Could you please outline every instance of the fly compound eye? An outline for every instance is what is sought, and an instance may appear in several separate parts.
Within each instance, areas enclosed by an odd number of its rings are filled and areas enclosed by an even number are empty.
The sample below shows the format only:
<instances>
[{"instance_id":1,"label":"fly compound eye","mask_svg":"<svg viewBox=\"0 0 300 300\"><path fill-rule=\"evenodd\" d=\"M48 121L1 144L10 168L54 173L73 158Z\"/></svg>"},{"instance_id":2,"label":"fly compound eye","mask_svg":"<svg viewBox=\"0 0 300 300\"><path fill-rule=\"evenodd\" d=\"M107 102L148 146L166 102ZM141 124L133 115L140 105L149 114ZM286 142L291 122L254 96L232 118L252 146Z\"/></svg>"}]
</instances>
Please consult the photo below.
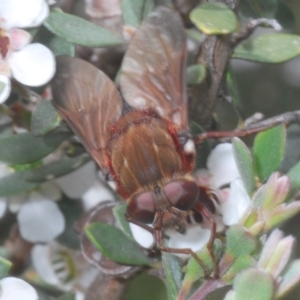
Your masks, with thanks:
<instances>
[{"instance_id":1,"label":"fly compound eye","mask_svg":"<svg viewBox=\"0 0 300 300\"><path fill-rule=\"evenodd\" d=\"M164 192L169 202L176 208L183 211L187 211L192 208L192 207L198 198L199 192L199 188L195 182L184 180L177 180L179 181L174 181L167 184L164 188Z\"/></svg>"},{"instance_id":2,"label":"fly compound eye","mask_svg":"<svg viewBox=\"0 0 300 300\"><path fill-rule=\"evenodd\" d=\"M136 221L147 224L152 224L154 220L155 214L155 208L153 200L151 193L147 192L139 194L133 196L129 202L127 206L127 212L131 218L135 220Z\"/></svg>"}]
</instances>

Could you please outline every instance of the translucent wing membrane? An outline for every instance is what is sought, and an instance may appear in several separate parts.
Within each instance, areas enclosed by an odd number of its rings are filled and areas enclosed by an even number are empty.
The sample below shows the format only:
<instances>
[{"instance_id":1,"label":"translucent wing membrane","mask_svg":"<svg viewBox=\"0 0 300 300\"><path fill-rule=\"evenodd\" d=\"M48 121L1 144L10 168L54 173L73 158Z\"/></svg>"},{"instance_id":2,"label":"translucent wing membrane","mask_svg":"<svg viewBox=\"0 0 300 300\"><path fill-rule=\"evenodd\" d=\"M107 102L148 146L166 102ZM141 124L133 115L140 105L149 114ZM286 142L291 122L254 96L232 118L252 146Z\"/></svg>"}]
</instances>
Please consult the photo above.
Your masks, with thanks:
<instances>
[{"instance_id":1,"label":"translucent wing membrane","mask_svg":"<svg viewBox=\"0 0 300 300\"><path fill-rule=\"evenodd\" d=\"M82 60L65 56L57 57L57 71L52 83L53 103L59 112L79 138L86 148L97 162L101 168L106 168L104 152L109 136L109 130L114 123L119 119L122 113L122 99L113 82L102 72L90 64Z\"/></svg>"},{"instance_id":2,"label":"translucent wing membrane","mask_svg":"<svg viewBox=\"0 0 300 300\"><path fill-rule=\"evenodd\" d=\"M180 17L170 9L161 7L153 12L142 24L136 32L131 40L123 61L120 82L122 93L126 101L132 106L137 109L153 109L161 116L172 120L177 125L179 130L184 130L188 129L186 106L185 61L186 57L186 39L185 32Z\"/></svg>"}]
</instances>

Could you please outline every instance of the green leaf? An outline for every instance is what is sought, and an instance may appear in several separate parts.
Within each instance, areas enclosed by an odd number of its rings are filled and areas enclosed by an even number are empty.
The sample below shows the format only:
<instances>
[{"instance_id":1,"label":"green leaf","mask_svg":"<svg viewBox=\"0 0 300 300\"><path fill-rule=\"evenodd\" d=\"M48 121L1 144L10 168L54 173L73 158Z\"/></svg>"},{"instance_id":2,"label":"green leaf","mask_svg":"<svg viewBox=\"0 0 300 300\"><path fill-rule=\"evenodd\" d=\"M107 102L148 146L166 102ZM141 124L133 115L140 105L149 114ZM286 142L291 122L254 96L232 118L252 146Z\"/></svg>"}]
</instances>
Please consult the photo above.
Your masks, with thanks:
<instances>
[{"instance_id":1,"label":"green leaf","mask_svg":"<svg viewBox=\"0 0 300 300\"><path fill-rule=\"evenodd\" d=\"M48 29L43 26L41 26L38 31L36 37L35 35L34 41L42 44L49 48L53 53L55 56L62 55L74 56L75 54L75 46L64 38L58 36L49 31Z\"/></svg>"},{"instance_id":2,"label":"green leaf","mask_svg":"<svg viewBox=\"0 0 300 300\"><path fill-rule=\"evenodd\" d=\"M123 204L116 205L113 209L113 213L116 219L119 223L122 230L127 236L128 238L133 239L133 236L128 222L125 217L125 215L127 211L127 204L125 203L121 203Z\"/></svg>"},{"instance_id":3,"label":"green leaf","mask_svg":"<svg viewBox=\"0 0 300 300\"><path fill-rule=\"evenodd\" d=\"M261 207L265 199L265 196L268 190L267 191L268 186L265 184L264 184L257 190L252 198L253 206L257 209Z\"/></svg>"},{"instance_id":4,"label":"green leaf","mask_svg":"<svg viewBox=\"0 0 300 300\"><path fill-rule=\"evenodd\" d=\"M232 71L230 67L226 74L226 85L228 89L229 95L230 95L232 100L231 101L235 108L239 117L241 121L242 119L242 117L240 115L241 104L240 99L238 92L237 83L234 76Z\"/></svg>"},{"instance_id":5,"label":"green leaf","mask_svg":"<svg viewBox=\"0 0 300 300\"><path fill-rule=\"evenodd\" d=\"M252 236L245 228L240 225L233 225L228 229L227 234L227 243L226 247L228 252L234 257L238 257L242 255L249 255L253 253L256 249L257 247L257 243L255 237Z\"/></svg>"},{"instance_id":6,"label":"green leaf","mask_svg":"<svg viewBox=\"0 0 300 300\"><path fill-rule=\"evenodd\" d=\"M43 135L47 133L58 126L60 123L62 119L54 107L51 101L46 100L39 103L34 110L32 114L31 121L31 130L32 134L36 136Z\"/></svg>"},{"instance_id":7,"label":"green leaf","mask_svg":"<svg viewBox=\"0 0 300 300\"><path fill-rule=\"evenodd\" d=\"M288 198L290 198L295 195L295 194L300 188L300 160L287 174L290 180L291 187L290 188L290 194Z\"/></svg>"},{"instance_id":8,"label":"green leaf","mask_svg":"<svg viewBox=\"0 0 300 300\"><path fill-rule=\"evenodd\" d=\"M300 271L299 273L300 265L300 260L298 259L294 261L283 271L283 274L281 274L281 280L279 284L279 286L277 290L277 294L278 298L281 298L289 292L297 285L299 285L300 279Z\"/></svg>"},{"instance_id":9,"label":"green leaf","mask_svg":"<svg viewBox=\"0 0 300 300\"><path fill-rule=\"evenodd\" d=\"M65 196L63 199L57 202L61 212L63 213L65 221L65 228L63 232L63 233L58 236L57 241L63 245L73 249L78 249L80 248L80 244L79 235L75 232L74 227L75 222L80 219L83 213L83 209L82 205L80 201L76 201L69 199Z\"/></svg>"},{"instance_id":10,"label":"green leaf","mask_svg":"<svg viewBox=\"0 0 300 300\"><path fill-rule=\"evenodd\" d=\"M194 65L188 66L186 71L187 75L187 84L190 86L198 85L199 84L205 79L206 75L206 68L201 64L196 64Z\"/></svg>"},{"instance_id":11,"label":"green leaf","mask_svg":"<svg viewBox=\"0 0 300 300\"><path fill-rule=\"evenodd\" d=\"M0 279L4 278L8 273L12 265L13 264L9 261L1 257L0 258Z\"/></svg>"},{"instance_id":12,"label":"green leaf","mask_svg":"<svg viewBox=\"0 0 300 300\"><path fill-rule=\"evenodd\" d=\"M138 245L138 244L128 238L122 231L111 225L104 223L91 223L85 230L88 237L95 246L108 258L114 261L122 264L135 265L151 265L152 263L150 259L144 254L142 250Z\"/></svg>"},{"instance_id":13,"label":"green leaf","mask_svg":"<svg viewBox=\"0 0 300 300\"><path fill-rule=\"evenodd\" d=\"M272 34L267 34L253 37L244 41L237 46L233 54L233 58L236 58L265 63L281 63L300 55L300 36L291 34L281 33L270 33Z\"/></svg>"},{"instance_id":14,"label":"green leaf","mask_svg":"<svg viewBox=\"0 0 300 300\"><path fill-rule=\"evenodd\" d=\"M72 292L69 292L65 293L56 299L59 300L75 300L75 294L71 293Z\"/></svg>"},{"instance_id":15,"label":"green leaf","mask_svg":"<svg viewBox=\"0 0 300 300\"><path fill-rule=\"evenodd\" d=\"M205 3L200 5L191 11L190 16L191 21L193 22L198 29L207 34L228 34L233 32L237 29L238 23L237 18L235 14L229 7L222 3Z\"/></svg>"},{"instance_id":16,"label":"green leaf","mask_svg":"<svg viewBox=\"0 0 300 300\"><path fill-rule=\"evenodd\" d=\"M275 210L273 211L271 216L268 219L265 225L264 230L267 231L279 226L279 224L280 224L290 219L296 215L300 212L300 201L295 201L287 205L285 204L284 204L277 206Z\"/></svg>"},{"instance_id":17,"label":"green leaf","mask_svg":"<svg viewBox=\"0 0 300 300\"><path fill-rule=\"evenodd\" d=\"M80 156L72 158L64 158L58 161L37 167L26 174L26 179L27 181L36 182L42 182L62 176L67 174L75 170L87 162L91 159L88 155L85 154Z\"/></svg>"},{"instance_id":18,"label":"green leaf","mask_svg":"<svg viewBox=\"0 0 300 300\"><path fill-rule=\"evenodd\" d=\"M247 192L250 194L254 191L255 185L255 179L252 161L252 158L249 150L245 144L238 138L236 138L236 137L232 139L233 148L235 160L236 163L240 174L242 178L244 186Z\"/></svg>"},{"instance_id":19,"label":"green leaf","mask_svg":"<svg viewBox=\"0 0 300 300\"><path fill-rule=\"evenodd\" d=\"M256 269L248 269L244 271L235 278L233 286L236 295L236 299L251 300L271 300L275 298L273 298L274 290L274 285L273 278L267 273L262 270Z\"/></svg>"},{"instance_id":20,"label":"green leaf","mask_svg":"<svg viewBox=\"0 0 300 300\"><path fill-rule=\"evenodd\" d=\"M261 181L265 181L279 166L283 158L285 148L286 134L285 125L280 125L258 134L255 139L253 149L253 154L255 171Z\"/></svg>"},{"instance_id":21,"label":"green leaf","mask_svg":"<svg viewBox=\"0 0 300 300\"><path fill-rule=\"evenodd\" d=\"M163 267L166 279L166 284L169 297L169 299L176 299L178 294L178 292L181 286L181 282L182 276L181 269L179 261L177 257L170 253L164 252L162 252L162 259Z\"/></svg>"},{"instance_id":22,"label":"green leaf","mask_svg":"<svg viewBox=\"0 0 300 300\"><path fill-rule=\"evenodd\" d=\"M24 133L13 135L6 137L0 137L0 161L1 161L13 164L26 164L34 162L43 158L55 150L69 135L69 133L63 132L53 132L48 134L41 137L36 137L29 133Z\"/></svg>"},{"instance_id":23,"label":"green leaf","mask_svg":"<svg viewBox=\"0 0 300 300\"><path fill-rule=\"evenodd\" d=\"M184 295L188 294L191 289L193 285L196 281L203 280L205 275L206 275L203 268L199 264L193 257L190 257L186 269L186 273L184 277L180 293L180 295L184 294ZM213 269L213 264L211 256L209 252L208 251L207 247L204 247L201 251L197 252L197 255L207 268L207 270L212 271ZM222 248L222 244L220 240L216 239L214 242L214 249L215 257L218 259L220 256L223 249Z\"/></svg>"},{"instance_id":24,"label":"green leaf","mask_svg":"<svg viewBox=\"0 0 300 300\"><path fill-rule=\"evenodd\" d=\"M222 276L222 280L224 280L227 282L229 282L233 280L237 274L246 269L251 267L255 267L257 263L255 259L249 255L242 255L238 257L237 258L234 262L230 268L225 274L226 275Z\"/></svg>"},{"instance_id":25,"label":"green leaf","mask_svg":"<svg viewBox=\"0 0 300 300\"><path fill-rule=\"evenodd\" d=\"M52 11L47 19L44 23L48 30L72 43L84 46L91 47L103 47L119 45L124 43L120 37L105 29L73 15L55 11Z\"/></svg>"},{"instance_id":26,"label":"green leaf","mask_svg":"<svg viewBox=\"0 0 300 300\"><path fill-rule=\"evenodd\" d=\"M37 183L34 183L26 181L26 174L30 171L28 170L24 171L23 171L15 173L11 175L0 178L0 196L9 196L23 192L33 189L37 187Z\"/></svg>"},{"instance_id":27,"label":"green leaf","mask_svg":"<svg viewBox=\"0 0 300 300\"><path fill-rule=\"evenodd\" d=\"M140 25L143 19L148 16L148 15L153 9L154 5L153 0L122 0L121 4L122 8L122 14L123 20L125 25L130 25L136 28Z\"/></svg>"},{"instance_id":28,"label":"green leaf","mask_svg":"<svg viewBox=\"0 0 300 300\"><path fill-rule=\"evenodd\" d=\"M270 18L274 18L277 10L278 4L278 0L244 0L240 2L240 10L243 15L249 18L263 18L261 17Z\"/></svg>"},{"instance_id":29,"label":"green leaf","mask_svg":"<svg viewBox=\"0 0 300 300\"><path fill-rule=\"evenodd\" d=\"M292 125L288 127L287 131L286 146L284 157L281 163L279 171L286 174L290 168L291 169L300 159L300 126L297 124L292 124Z\"/></svg>"},{"instance_id":30,"label":"green leaf","mask_svg":"<svg viewBox=\"0 0 300 300\"><path fill-rule=\"evenodd\" d=\"M140 274L140 273L134 275L132 279L128 282L126 282L125 291L121 296L120 300L167 300L167 293L165 285L161 278L157 276L147 274L144 272ZM92 300L101 300L97 298ZM113 300L117 300L116 298ZM105 300L107 299L102 299ZM112 300L114 299L109 299Z\"/></svg>"}]
</instances>

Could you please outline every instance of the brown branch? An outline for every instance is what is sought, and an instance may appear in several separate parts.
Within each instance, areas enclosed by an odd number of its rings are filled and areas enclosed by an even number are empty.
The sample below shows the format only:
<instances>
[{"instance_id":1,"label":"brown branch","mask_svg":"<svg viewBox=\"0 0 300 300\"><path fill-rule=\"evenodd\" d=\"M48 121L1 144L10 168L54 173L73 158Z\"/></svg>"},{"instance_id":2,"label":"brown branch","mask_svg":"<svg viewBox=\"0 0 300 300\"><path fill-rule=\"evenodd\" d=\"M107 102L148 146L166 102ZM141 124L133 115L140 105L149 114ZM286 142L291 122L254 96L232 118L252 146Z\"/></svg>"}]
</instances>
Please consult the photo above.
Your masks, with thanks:
<instances>
[{"instance_id":1,"label":"brown branch","mask_svg":"<svg viewBox=\"0 0 300 300\"><path fill-rule=\"evenodd\" d=\"M294 111L283 113L283 114L272 117L258 122L252 123L245 128L245 129L250 130L258 128L269 127L274 126L280 124L290 124L295 122L300 121L300 110L296 111Z\"/></svg>"},{"instance_id":2,"label":"brown branch","mask_svg":"<svg viewBox=\"0 0 300 300\"><path fill-rule=\"evenodd\" d=\"M197 62L205 66L207 70L207 75L204 81L199 86L191 88L189 91L189 105L190 119L195 121L200 124L206 129L210 129L212 122L212 114L215 108L216 102L222 86L225 72L234 47L231 40L231 35L208 35L202 43L197 58ZM237 7L237 0L223 0L222 2L228 5L231 9L235 10ZM210 2L215 2L211 0Z\"/></svg>"}]
</instances>

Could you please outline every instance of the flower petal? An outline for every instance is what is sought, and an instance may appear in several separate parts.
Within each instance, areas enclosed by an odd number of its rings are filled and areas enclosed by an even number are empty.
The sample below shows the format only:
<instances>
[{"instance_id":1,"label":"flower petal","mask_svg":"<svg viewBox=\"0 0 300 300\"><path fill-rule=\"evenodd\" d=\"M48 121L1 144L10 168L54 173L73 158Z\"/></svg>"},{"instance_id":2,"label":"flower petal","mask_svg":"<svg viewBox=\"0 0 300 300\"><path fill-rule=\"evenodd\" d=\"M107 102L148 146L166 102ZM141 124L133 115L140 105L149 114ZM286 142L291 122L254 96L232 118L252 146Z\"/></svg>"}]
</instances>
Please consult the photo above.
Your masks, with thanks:
<instances>
[{"instance_id":1,"label":"flower petal","mask_svg":"<svg viewBox=\"0 0 300 300\"><path fill-rule=\"evenodd\" d=\"M59 178L55 180L61 189L69 198L74 199L79 199L88 189L92 187L93 183L95 182L96 174L96 165L92 160L75 171Z\"/></svg>"},{"instance_id":2,"label":"flower petal","mask_svg":"<svg viewBox=\"0 0 300 300\"><path fill-rule=\"evenodd\" d=\"M43 20L48 16L49 10L47 3L43 0L11 0L7 1L0 1L0 8L1 14L0 27L8 30L9 29L17 27L20 28L37 26L40 25Z\"/></svg>"},{"instance_id":3,"label":"flower petal","mask_svg":"<svg viewBox=\"0 0 300 300\"><path fill-rule=\"evenodd\" d=\"M134 238L138 244L145 248L152 248L152 247L154 244L154 238L152 234L148 231L137 225L130 223L129 222L130 228Z\"/></svg>"},{"instance_id":4,"label":"flower petal","mask_svg":"<svg viewBox=\"0 0 300 300\"><path fill-rule=\"evenodd\" d=\"M48 4L44 1L42 1L42 4L38 13L36 17L36 18L33 19L31 23L28 27L36 27L42 24L44 20L48 17L49 13L49 8Z\"/></svg>"},{"instance_id":5,"label":"flower petal","mask_svg":"<svg viewBox=\"0 0 300 300\"><path fill-rule=\"evenodd\" d=\"M167 233L170 237L168 244L168 247L179 249L182 248L189 248L196 252L202 249L207 243L210 237L211 230L203 228L199 225L193 225L195 226L190 226L186 229L186 233L182 234L176 231L172 230L168 230Z\"/></svg>"},{"instance_id":6,"label":"flower petal","mask_svg":"<svg viewBox=\"0 0 300 300\"><path fill-rule=\"evenodd\" d=\"M11 82L9 78L7 76L0 74L0 104L6 101L10 94L11 90Z\"/></svg>"},{"instance_id":7,"label":"flower petal","mask_svg":"<svg viewBox=\"0 0 300 300\"><path fill-rule=\"evenodd\" d=\"M8 59L12 72L14 78L23 84L30 86L39 86L44 84L48 82L53 76L55 72L55 60L54 56L50 50L42 44L35 43L27 45L18 51L12 52Z\"/></svg>"},{"instance_id":8,"label":"flower petal","mask_svg":"<svg viewBox=\"0 0 300 300\"><path fill-rule=\"evenodd\" d=\"M13 173L12 169L7 165L8 164L2 163L0 161L0 178L7 176Z\"/></svg>"},{"instance_id":9,"label":"flower petal","mask_svg":"<svg viewBox=\"0 0 300 300\"><path fill-rule=\"evenodd\" d=\"M113 194L101 183L97 180L95 180L94 185L83 194L82 199L83 206L86 212L87 211L88 211L94 207L98 204L103 201L110 200L115 200L115 198Z\"/></svg>"},{"instance_id":10,"label":"flower petal","mask_svg":"<svg viewBox=\"0 0 300 300\"><path fill-rule=\"evenodd\" d=\"M56 201L60 199L62 195L61 191L57 184L54 183L56 182L47 182L45 183L40 185L39 190L40 194L44 196L45 199L53 200Z\"/></svg>"},{"instance_id":11,"label":"flower petal","mask_svg":"<svg viewBox=\"0 0 300 300\"><path fill-rule=\"evenodd\" d=\"M24 204L21 208L19 212L17 217L20 228L21 236L26 240L34 243L37 242L47 242L51 241L55 238L62 233L65 227L65 220L63 215L59 209L56 203L51 201L45 200L43 201L35 202Z\"/></svg>"},{"instance_id":12,"label":"flower petal","mask_svg":"<svg viewBox=\"0 0 300 300\"><path fill-rule=\"evenodd\" d=\"M49 284L56 285L58 285L60 282L55 272L54 273L52 262L53 258L51 254L51 250L49 245L36 245L32 248L31 253L31 259L34 267L43 280Z\"/></svg>"},{"instance_id":13,"label":"flower petal","mask_svg":"<svg viewBox=\"0 0 300 300\"><path fill-rule=\"evenodd\" d=\"M16 28L12 28L14 29L9 30L10 44L11 49L17 51L15 50L19 50L31 42L32 38L31 34L24 30Z\"/></svg>"},{"instance_id":14,"label":"flower petal","mask_svg":"<svg viewBox=\"0 0 300 300\"><path fill-rule=\"evenodd\" d=\"M207 161L207 165L208 169L213 176L211 184L218 188L222 186L230 183L237 178L240 177L235 161L233 151L233 146L229 143L224 143L218 145L210 154Z\"/></svg>"},{"instance_id":15,"label":"flower petal","mask_svg":"<svg viewBox=\"0 0 300 300\"><path fill-rule=\"evenodd\" d=\"M26 192L22 193L21 193L13 195L8 197L8 201L9 209L11 213L17 213L21 207L26 201L27 203L28 197L28 193L24 193Z\"/></svg>"},{"instance_id":16,"label":"flower petal","mask_svg":"<svg viewBox=\"0 0 300 300\"><path fill-rule=\"evenodd\" d=\"M244 187L241 179L237 179L231 183L230 188L230 193L228 198L224 202L220 204L220 211L223 216L223 220L224 224L229 226L235 224L237 224L243 215L252 204L252 202L249 196Z\"/></svg>"},{"instance_id":17,"label":"flower petal","mask_svg":"<svg viewBox=\"0 0 300 300\"><path fill-rule=\"evenodd\" d=\"M11 277L7 277L1 280L0 281L0 286L1 292L0 299L3 300L12 300L12 299L16 300L20 299L25 300L38 300L38 295L34 288L26 282L23 280L17 278Z\"/></svg>"}]
</instances>

